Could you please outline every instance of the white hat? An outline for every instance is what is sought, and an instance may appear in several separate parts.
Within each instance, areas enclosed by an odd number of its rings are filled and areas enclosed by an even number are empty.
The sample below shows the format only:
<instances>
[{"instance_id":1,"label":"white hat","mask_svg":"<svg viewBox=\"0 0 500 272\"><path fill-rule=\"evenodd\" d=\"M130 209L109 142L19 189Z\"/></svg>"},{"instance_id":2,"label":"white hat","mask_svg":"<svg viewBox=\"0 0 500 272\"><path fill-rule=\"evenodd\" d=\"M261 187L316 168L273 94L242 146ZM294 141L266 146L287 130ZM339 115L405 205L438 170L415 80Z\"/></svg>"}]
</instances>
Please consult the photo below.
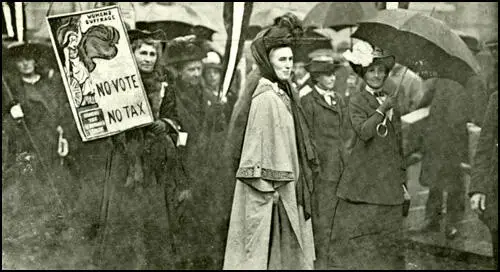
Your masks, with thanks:
<instances>
[{"instance_id":1,"label":"white hat","mask_svg":"<svg viewBox=\"0 0 500 272\"><path fill-rule=\"evenodd\" d=\"M221 64L221 57L215 52L213 51L211 51L207 53L205 58L202 61L204 65L215 66L220 66Z\"/></svg>"}]
</instances>

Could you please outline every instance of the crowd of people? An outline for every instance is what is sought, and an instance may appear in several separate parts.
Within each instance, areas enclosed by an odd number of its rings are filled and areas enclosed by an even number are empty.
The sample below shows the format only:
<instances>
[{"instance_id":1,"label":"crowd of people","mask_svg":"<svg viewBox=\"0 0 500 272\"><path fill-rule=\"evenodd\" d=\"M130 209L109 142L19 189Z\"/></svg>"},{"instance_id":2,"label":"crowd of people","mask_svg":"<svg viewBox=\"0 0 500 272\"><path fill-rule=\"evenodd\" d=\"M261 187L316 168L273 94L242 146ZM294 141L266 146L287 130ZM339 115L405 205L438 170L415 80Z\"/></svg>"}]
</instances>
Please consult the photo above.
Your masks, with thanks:
<instances>
[{"instance_id":1,"label":"crowd of people","mask_svg":"<svg viewBox=\"0 0 500 272\"><path fill-rule=\"evenodd\" d=\"M431 106L427 129L424 133L423 161L421 181L431 188L426 208L427 229L440 229L443 191L448 191L445 233L450 240L460 233L456 226L465 211L465 187L459 163L467 161L468 139L465 123L472 122L483 128L472 170L471 204L491 230L494 250L497 259L497 107L497 82L494 76L478 75L465 86L445 78L423 79L411 71L406 72L393 55L362 40L336 54L323 50L308 53L300 45L301 23L293 14L278 17L273 25L258 33L251 45L251 52L256 65L246 77L246 86L240 90L238 80L234 80L227 97L221 97L222 54L206 47L196 36L186 36L167 41L163 31L128 30L129 41L155 119L151 125L126 131L115 136L84 143L79 137L60 74L44 59L43 46L32 43L11 44L8 48L3 70L2 167L6 180L31 177L47 187L46 179L60 179L76 185L61 195L63 203L74 203L83 188L93 187L91 195L85 195L86 207L82 208L91 235L99 244L96 260L103 269L400 269L406 268L401 248L403 221L408 212L407 161L403 149L401 116L422 107ZM67 152L57 150L65 138ZM495 41L489 47L495 55L498 45ZM470 106L469 93L474 93L474 107Z\"/></svg>"}]
</instances>

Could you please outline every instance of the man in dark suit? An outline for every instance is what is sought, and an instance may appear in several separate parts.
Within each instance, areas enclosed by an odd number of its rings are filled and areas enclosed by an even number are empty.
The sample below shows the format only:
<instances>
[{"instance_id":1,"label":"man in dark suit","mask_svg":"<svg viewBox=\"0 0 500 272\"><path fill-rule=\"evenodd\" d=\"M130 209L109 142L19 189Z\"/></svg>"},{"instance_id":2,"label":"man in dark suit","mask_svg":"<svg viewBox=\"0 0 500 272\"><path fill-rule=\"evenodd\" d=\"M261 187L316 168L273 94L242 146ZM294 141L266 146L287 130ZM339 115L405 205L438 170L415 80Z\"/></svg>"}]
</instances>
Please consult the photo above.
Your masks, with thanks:
<instances>
[{"instance_id":1,"label":"man in dark suit","mask_svg":"<svg viewBox=\"0 0 500 272\"><path fill-rule=\"evenodd\" d=\"M301 98L301 102L312 139L317 149L320 165L320 173L314 182L313 203L313 213L312 217L316 254L315 269L327 269L327 253L332 221L337 201L336 191L342 171L345 151L344 143L345 133L347 109L341 95L334 90L337 69L341 67L340 63L335 63L332 57L324 55L314 58L306 67L314 84L311 92Z\"/></svg>"},{"instance_id":2,"label":"man in dark suit","mask_svg":"<svg viewBox=\"0 0 500 272\"><path fill-rule=\"evenodd\" d=\"M348 269L404 269L404 260L399 251L399 239L403 221L403 201L408 195L405 184L406 180L405 167L402 155L401 140L400 115L397 106L397 91L384 89L384 83L395 64L395 58L361 40L353 46L353 51L346 51L344 55L355 71L366 82L366 87L351 98L348 108L351 125L355 132L354 147L348 159L337 189L338 202L335 212L330 243L330 266Z\"/></svg>"}]
</instances>

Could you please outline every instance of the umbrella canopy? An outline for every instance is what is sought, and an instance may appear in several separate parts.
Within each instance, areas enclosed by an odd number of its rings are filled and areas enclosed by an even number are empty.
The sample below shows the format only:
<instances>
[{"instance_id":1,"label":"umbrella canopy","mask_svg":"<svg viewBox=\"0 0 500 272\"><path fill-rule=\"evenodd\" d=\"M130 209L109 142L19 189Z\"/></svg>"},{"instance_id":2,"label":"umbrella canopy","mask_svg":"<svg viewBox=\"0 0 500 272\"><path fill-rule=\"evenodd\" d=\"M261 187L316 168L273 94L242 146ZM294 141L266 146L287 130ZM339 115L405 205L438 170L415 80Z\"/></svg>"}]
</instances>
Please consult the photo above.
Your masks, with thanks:
<instances>
[{"instance_id":1,"label":"umbrella canopy","mask_svg":"<svg viewBox=\"0 0 500 272\"><path fill-rule=\"evenodd\" d=\"M300 41L297 54L298 53L306 56L310 53L316 50L322 49L333 50L333 46L332 41L333 41L334 31L330 29L318 29L308 28L304 33Z\"/></svg>"},{"instance_id":2,"label":"umbrella canopy","mask_svg":"<svg viewBox=\"0 0 500 272\"><path fill-rule=\"evenodd\" d=\"M401 9L383 10L374 18L361 21L353 37L369 42L378 47L388 50L396 57L396 61L416 72L423 78L438 77L448 78L464 84L470 76L480 73L480 65L461 38L448 27L444 22L418 12Z\"/></svg>"},{"instance_id":3,"label":"umbrella canopy","mask_svg":"<svg viewBox=\"0 0 500 272\"><path fill-rule=\"evenodd\" d=\"M321 2L314 6L304 19L304 26L312 26L322 28L332 28L337 31L344 28L355 26L360 20L374 17L378 13L374 3L375 2Z\"/></svg>"},{"instance_id":4,"label":"umbrella canopy","mask_svg":"<svg viewBox=\"0 0 500 272\"><path fill-rule=\"evenodd\" d=\"M290 12L298 17L298 19L303 20L305 15L305 14L295 9L289 8L279 8L275 7L275 8L266 9L256 12L252 12L250 19L249 26L245 38L247 40L252 40L256 35L260 31L264 28L273 25L276 18Z\"/></svg>"},{"instance_id":5,"label":"umbrella canopy","mask_svg":"<svg viewBox=\"0 0 500 272\"><path fill-rule=\"evenodd\" d=\"M165 31L169 40L179 36L183 36L191 34L195 34L206 39L211 40L211 36L216 32L218 28L214 23L201 13L188 6L176 3L168 4L160 4L153 2L148 2L148 4L139 5L135 7L136 25L138 28L150 31L161 29Z\"/></svg>"}]
</instances>

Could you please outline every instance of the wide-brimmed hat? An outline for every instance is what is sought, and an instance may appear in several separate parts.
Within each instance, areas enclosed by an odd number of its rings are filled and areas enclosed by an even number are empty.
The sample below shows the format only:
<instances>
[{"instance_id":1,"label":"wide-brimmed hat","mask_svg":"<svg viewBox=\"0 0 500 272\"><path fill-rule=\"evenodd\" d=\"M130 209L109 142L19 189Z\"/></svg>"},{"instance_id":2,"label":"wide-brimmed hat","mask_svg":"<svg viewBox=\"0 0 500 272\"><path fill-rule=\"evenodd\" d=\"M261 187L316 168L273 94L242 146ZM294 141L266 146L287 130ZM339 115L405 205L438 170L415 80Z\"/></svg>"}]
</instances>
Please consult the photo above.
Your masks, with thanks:
<instances>
[{"instance_id":1,"label":"wide-brimmed hat","mask_svg":"<svg viewBox=\"0 0 500 272\"><path fill-rule=\"evenodd\" d=\"M395 58L393 55L389 54L382 49L374 46L364 41L358 41L355 45L354 43L352 50L348 50L343 53L344 58L348 61L353 69L359 76L363 77L366 70L369 66L381 64L385 66L388 71L392 70L395 64Z\"/></svg>"},{"instance_id":2,"label":"wide-brimmed hat","mask_svg":"<svg viewBox=\"0 0 500 272\"><path fill-rule=\"evenodd\" d=\"M27 42L16 42L7 46L6 56L8 60L13 60L18 58L23 57L27 59L32 59L37 60L43 57L47 57L47 54L54 54L51 47L47 45L39 43Z\"/></svg>"},{"instance_id":3,"label":"wide-brimmed hat","mask_svg":"<svg viewBox=\"0 0 500 272\"><path fill-rule=\"evenodd\" d=\"M151 32L146 30L133 29L128 31L128 35L130 40L130 42L132 42L139 39L149 39L161 41L166 41L166 36L165 32L159 29L155 31Z\"/></svg>"},{"instance_id":4,"label":"wide-brimmed hat","mask_svg":"<svg viewBox=\"0 0 500 272\"><path fill-rule=\"evenodd\" d=\"M342 64L334 59L332 56L323 55L321 56L316 56L313 58L311 60L305 67L308 72L313 73L331 73L335 72L338 68L342 67Z\"/></svg>"},{"instance_id":5,"label":"wide-brimmed hat","mask_svg":"<svg viewBox=\"0 0 500 272\"><path fill-rule=\"evenodd\" d=\"M213 51L211 51L207 53L205 58L202 60L204 67L209 68L222 69L222 63L221 58L219 54Z\"/></svg>"},{"instance_id":6,"label":"wide-brimmed hat","mask_svg":"<svg viewBox=\"0 0 500 272\"><path fill-rule=\"evenodd\" d=\"M182 62L201 60L207 57L202 48L199 40L194 35L190 35L176 38L171 41L167 44L167 51L165 63L170 65L173 64L184 63Z\"/></svg>"}]
</instances>

